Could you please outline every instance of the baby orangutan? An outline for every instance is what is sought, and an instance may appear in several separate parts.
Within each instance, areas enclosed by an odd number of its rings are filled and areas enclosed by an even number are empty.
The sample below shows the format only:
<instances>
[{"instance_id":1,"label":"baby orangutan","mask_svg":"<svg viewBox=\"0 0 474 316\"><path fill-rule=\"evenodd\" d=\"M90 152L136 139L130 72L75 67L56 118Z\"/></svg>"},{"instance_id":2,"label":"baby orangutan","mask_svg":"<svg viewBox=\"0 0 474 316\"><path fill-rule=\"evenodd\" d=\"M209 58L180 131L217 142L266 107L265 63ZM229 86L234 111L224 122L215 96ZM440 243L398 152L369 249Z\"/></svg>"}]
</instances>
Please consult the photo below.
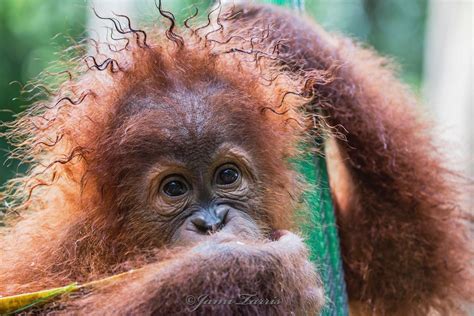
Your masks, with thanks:
<instances>
[{"instance_id":1,"label":"baby orangutan","mask_svg":"<svg viewBox=\"0 0 474 316\"><path fill-rule=\"evenodd\" d=\"M349 298L353 312L380 315L424 315L431 312L458 313L471 297L471 253L462 220L462 209L458 206L456 184L433 146L432 138L404 88L383 65L387 61L343 38L330 35L308 21L271 6L216 7L205 26L192 27L189 18L182 29L176 30L174 16L160 7L158 12L171 23L168 29L135 30L125 16L108 19L122 37L114 43L94 43L98 53L77 64L49 100L37 103L14 123L8 135L19 148L20 157L32 166L27 174L12 181L8 193L13 206L0 239L0 294L4 296L94 280L135 269L125 276L87 292L64 297L60 302L42 306L34 312L74 314L215 314L310 315L319 313L325 303L323 287L303 241L296 233L305 216L300 196L307 187L291 163L316 136L333 135L334 162L329 161L332 190L335 201Z\"/></svg>"}]
</instances>

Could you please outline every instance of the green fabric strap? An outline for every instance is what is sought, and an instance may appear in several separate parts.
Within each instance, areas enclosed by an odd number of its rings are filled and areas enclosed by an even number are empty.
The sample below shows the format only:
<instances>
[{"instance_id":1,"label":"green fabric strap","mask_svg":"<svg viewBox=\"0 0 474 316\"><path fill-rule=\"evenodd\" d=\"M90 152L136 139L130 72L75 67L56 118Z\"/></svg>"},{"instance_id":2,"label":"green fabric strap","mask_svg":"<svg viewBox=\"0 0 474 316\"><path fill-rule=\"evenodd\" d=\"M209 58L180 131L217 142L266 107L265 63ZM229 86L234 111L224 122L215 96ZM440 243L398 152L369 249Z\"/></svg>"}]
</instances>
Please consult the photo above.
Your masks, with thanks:
<instances>
[{"instance_id":1,"label":"green fabric strap","mask_svg":"<svg viewBox=\"0 0 474 316\"><path fill-rule=\"evenodd\" d=\"M331 197L325 158L320 154L309 153L297 162L298 170L304 177L307 183L311 185L310 189L304 195L305 201L309 209L309 219L303 226L303 231L306 238L306 242L311 252L311 260L317 264L319 273L323 281L327 302L321 315L348 315L348 307L346 289L343 270L340 250L339 239L333 205Z\"/></svg>"},{"instance_id":2,"label":"green fabric strap","mask_svg":"<svg viewBox=\"0 0 474 316\"><path fill-rule=\"evenodd\" d=\"M302 11L304 10L304 0L264 0L260 2L272 3L276 5L280 5L292 7L294 9L296 9Z\"/></svg>"},{"instance_id":3,"label":"green fabric strap","mask_svg":"<svg viewBox=\"0 0 474 316\"><path fill-rule=\"evenodd\" d=\"M333 205L331 197L325 158L319 154L308 153L305 157L297 161L297 167L302 175L305 177L306 182L312 185L310 190L305 193L305 201L309 209L309 220L302 227L304 234L306 237L306 242L311 252L311 260L317 264L319 273L323 281L327 302L321 314L324 316L343 316L348 315L348 303L341 256L339 239ZM304 12L304 0L260 0L263 2L290 7L300 12ZM318 141L315 148L322 148Z\"/></svg>"}]
</instances>

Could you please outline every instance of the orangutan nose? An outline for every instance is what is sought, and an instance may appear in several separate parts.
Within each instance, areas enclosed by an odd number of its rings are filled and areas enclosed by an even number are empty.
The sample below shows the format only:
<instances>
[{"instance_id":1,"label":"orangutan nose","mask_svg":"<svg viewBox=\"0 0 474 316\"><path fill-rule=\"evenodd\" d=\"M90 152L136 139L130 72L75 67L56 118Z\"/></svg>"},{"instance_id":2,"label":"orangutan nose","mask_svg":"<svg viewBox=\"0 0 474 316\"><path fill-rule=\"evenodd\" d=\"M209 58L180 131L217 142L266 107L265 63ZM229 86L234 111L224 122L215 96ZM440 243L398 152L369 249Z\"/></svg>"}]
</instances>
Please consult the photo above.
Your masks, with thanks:
<instances>
[{"instance_id":1,"label":"orangutan nose","mask_svg":"<svg viewBox=\"0 0 474 316\"><path fill-rule=\"evenodd\" d=\"M225 224L226 217L229 210L227 207L219 207L214 209L201 211L194 216L191 221L198 230L199 232L204 233L212 233L217 231L221 229Z\"/></svg>"}]
</instances>

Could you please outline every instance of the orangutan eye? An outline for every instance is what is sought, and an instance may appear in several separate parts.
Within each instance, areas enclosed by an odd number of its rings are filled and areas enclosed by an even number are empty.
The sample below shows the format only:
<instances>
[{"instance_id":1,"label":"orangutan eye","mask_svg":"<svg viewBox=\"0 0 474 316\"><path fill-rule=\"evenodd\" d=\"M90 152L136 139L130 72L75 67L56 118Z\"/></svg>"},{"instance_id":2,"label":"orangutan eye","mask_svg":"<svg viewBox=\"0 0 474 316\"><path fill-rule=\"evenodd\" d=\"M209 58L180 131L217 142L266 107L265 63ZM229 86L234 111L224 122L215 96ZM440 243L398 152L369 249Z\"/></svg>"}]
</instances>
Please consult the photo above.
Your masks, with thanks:
<instances>
[{"instance_id":1,"label":"orangutan eye","mask_svg":"<svg viewBox=\"0 0 474 316\"><path fill-rule=\"evenodd\" d=\"M181 177L177 176L172 176L174 177L169 177L165 179L162 185L162 192L167 195L171 197L177 197L186 194L189 190L188 186L184 180Z\"/></svg>"},{"instance_id":2,"label":"orangutan eye","mask_svg":"<svg viewBox=\"0 0 474 316\"><path fill-rule=\"evenodd\" d=\"M219 185L229 185L236 182L239 178L240 176L240 172L239 170L236 166L232 165L224 165L218 169L216 176L216 183Z\"/></svg>"}]
</instances>

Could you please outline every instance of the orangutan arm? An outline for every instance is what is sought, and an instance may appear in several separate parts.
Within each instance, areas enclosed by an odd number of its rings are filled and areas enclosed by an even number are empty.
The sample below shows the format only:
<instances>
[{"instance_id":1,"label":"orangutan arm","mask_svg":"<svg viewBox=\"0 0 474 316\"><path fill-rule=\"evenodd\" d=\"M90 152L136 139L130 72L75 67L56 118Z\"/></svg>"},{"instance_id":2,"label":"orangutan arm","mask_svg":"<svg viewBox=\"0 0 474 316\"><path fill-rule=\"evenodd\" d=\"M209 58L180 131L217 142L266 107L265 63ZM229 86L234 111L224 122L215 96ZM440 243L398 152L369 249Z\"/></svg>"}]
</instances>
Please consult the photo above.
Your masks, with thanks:
<instances>
[{"instance_id":1,"label":"orangutan arm","mask_svg":"<svg viewBox=\"0 0 474 316\"><path fill-rule=\"evenodd\" d=\"M258 38L253 50L278 51L278 64L285 67L289 73L304 76L306 84L301 93L312 97L306 109L323 126L333 126L327 132L337 137L336 152L340 163L329 162L331 182L339 185L331 188L336 199L344 265L350 300L362 302L366 309L381 314L424 314L433 309L443 313L457 311L462 301L472 299L472 250L468 244L465 227L460 223L459 184L455 176L443 162L444 158L436 147L430 127L417 110L415 99L393 74L388 61L368 49L362 48L351 40L328 34L308 19L271 6L230 7L224 25L227 37L237 35ZM261 36L264 29L270 30L267 35Z\"/></svg>"}]
</instances>

